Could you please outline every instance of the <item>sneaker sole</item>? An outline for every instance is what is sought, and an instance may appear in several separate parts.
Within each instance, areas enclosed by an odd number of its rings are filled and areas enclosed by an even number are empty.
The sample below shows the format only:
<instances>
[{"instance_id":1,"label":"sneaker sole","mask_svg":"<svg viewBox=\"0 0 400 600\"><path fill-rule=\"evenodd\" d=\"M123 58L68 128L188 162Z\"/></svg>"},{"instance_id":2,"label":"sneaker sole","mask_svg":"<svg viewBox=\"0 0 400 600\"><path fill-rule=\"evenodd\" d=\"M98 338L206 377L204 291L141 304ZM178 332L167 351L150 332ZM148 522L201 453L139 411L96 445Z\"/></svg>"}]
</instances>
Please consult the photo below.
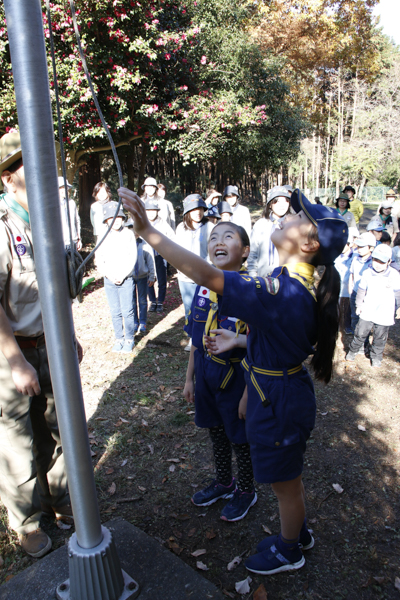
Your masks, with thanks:
<instances>
[{"instance_id":1,"label":"sneaker sole","mask_svg":"<svg viewBox=\"0 0 400 600\"><path fill-rule=\"evenodd\" d=\"M272 575L276 573L292 570L296 570L299 569L304 566L305 562L305 560L304 555L301 560L295 563L287 564L289 565L283 565L275 569L265 571L253 569L245 565L247 570L254 573L262 575Z\"/></svg>"},{"instance_id":2,"label":"sneaker sole","mask_svg":"<svg viewBox=\"0 0 400 600\"><path fill-rule=\"evenodd\" d=\"M240 520L244 518L248 513L250 509L257 501L257 494L255 494L255 496L253 500L245 512L241 515L235 518L229 519L223 515L220 516L221 520L228 522L235 522Z\"/></svg>"},{"instance_id":3,"label":"sneaker sole","mask_svg":"<svg viewBox=\"0 0 400 600\"><path fill-rule=\"evenodd\" d=\"M197 504L193 499L193 497L191 500L194 505L200 507L204 507L209 506L221 499L230 499L233 497L235 489L232 493L225 494L213 499L210 501L205 503Z\"/></svg>"}]
</instances>

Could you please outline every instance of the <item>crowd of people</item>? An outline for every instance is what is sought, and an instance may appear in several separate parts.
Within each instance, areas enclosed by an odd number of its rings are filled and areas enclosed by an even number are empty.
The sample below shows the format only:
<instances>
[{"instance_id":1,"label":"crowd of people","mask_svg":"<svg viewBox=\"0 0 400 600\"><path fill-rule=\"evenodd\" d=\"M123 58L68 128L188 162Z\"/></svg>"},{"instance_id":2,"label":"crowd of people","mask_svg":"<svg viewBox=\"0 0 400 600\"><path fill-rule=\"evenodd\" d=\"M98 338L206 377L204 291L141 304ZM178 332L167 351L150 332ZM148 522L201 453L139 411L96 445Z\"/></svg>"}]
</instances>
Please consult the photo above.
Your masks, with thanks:
<instances>
[{"instance_id":1,"label":"crowd of people","mask_svg":"<svg viewBox=\"0 0 400 600\"><path fill-rule=\"evenodd\" d=\"M257 502L255 483L270 483L279 503L281 534L265 538L245 563L247 570L264 575L300 568L305 564L304 553L315 545L307 525L302 474L306 443L315 424L316 402L312 380L303 363L311 354L316 380L330 382L338 329L350 335L346 359L352 362L359 351L370 357L372 367L380 367L389 329L400 304L399 223L393 215L392 189L364 232L360 228L363 206L348 185L334 202L336 208L310 202L300 191L284 185L270 189L263 213L252 229L249 210L241 204L238 186L228 185L222 193L210 189L205 201L200 193L189 194L183 202L183 221L176 226L174 207L166 198L166 188L149 176L142 185L142 197L124 188L118 189L125 211L117 205L107 184L101 181L94 187L91 220L96 241L106 237L96 252L96 266L103 278L115 335L113 351L127 353L133 350L135 335L146 333L147 311L162 313L167 287L167 264L176 268L185 312L189 356L184 392L187 401L195 403L195 423L209 430L215 465L215 479L192 497L193 505L204 507L226 498L220 519L230 522L243 519ZM28 203L19 134L11 133L0 138L0 173L4 191L0 198L0 378L2 385L2 412L0 422L0 497L8 511L10 527L16 531L24 551L36 558L49 552L52 541L40 527L41 513L73 519L69 497L49 371L37 288ZM59 184L65 246L81 244L79 221L73 206L65 201L65 184L61 177ZM232 449L236 457L238 478L232 474ZM315 270L322 265L324 273L315 286ZM82 358L82 349L76 340L77 357Z\"/></svg>"}]
</instances>

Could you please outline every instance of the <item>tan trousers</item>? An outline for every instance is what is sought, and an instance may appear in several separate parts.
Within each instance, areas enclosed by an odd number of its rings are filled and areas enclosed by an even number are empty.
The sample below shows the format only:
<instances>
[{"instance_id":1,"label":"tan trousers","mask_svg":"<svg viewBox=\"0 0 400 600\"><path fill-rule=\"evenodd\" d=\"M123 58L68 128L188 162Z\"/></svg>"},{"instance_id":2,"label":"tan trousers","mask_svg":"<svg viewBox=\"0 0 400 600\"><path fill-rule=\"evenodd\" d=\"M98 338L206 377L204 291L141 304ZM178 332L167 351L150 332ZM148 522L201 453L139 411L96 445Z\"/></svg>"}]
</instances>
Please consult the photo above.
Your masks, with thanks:
<instances>
[{"instance_id":1,"label":"tan trousers","mask_svg":"<svg viewBox=\"0 0 400 600\"><path fill-rule=\"evenodd\" d=\"M38 528L41 515L41 502L58 508L69 502L65 469L51 383L46 348L42 347L23 350L24 356L37 371L41 388L41 395L33 397L25 396L17 392L12 379L8 363L0 352L0 497L8 512L10 527L18 533L26 534Z\"/></svg>"}]
</instances>

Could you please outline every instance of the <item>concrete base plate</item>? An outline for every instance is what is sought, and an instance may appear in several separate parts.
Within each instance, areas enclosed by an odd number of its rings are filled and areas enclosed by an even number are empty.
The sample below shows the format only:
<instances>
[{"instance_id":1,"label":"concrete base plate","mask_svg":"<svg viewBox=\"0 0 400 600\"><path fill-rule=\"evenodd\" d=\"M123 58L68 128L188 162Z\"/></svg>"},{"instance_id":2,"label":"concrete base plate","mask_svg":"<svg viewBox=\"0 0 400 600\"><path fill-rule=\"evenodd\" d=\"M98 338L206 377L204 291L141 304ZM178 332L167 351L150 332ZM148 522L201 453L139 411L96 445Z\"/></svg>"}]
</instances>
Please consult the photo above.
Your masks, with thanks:
<instances>
[{"instance_id":1,"label":"concrete base plate","mask_svg":"<svg viewBox=\"0 0 400 600\"><path fill-rule=\"evenodd\" d=\"M222 600L226 597L211 583L152 538L134 526L123 520L116 519L103 524L113 532L122 569L139 584L140 590L137 600ZM67 545L49 554L2 586L0 588L0 600L54 600L57 587L69 577L68 566Z\"/></svg>"}]
</instances>

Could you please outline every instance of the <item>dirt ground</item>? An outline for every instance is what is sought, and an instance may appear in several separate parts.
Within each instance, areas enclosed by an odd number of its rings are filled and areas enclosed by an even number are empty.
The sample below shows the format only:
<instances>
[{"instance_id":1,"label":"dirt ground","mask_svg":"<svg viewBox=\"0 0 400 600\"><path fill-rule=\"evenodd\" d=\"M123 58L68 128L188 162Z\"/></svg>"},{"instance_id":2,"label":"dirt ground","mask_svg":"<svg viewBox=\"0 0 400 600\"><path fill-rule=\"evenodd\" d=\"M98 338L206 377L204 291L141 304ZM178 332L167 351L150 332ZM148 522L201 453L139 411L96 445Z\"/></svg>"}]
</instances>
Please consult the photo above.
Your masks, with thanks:
<instances>
[{"instance_id":1,"label":"dirt ground","mask_svg":"<svg viewBox=\"0 0 400 600\"><path fill-rule=\"evenodd\" d=\"M220 521L221 501L203 510L190 503L191 495L213 477L213 460L207 431L195 427L193 408L182 397L188 355L183 349L183 314L176 277L169 279L164 315L150 314L147 335L138 340L132 355L113 354L110 350L113 342L112 325L101 279L97 279L84 293L84 303L73 306L75 326L85 351L81 372L95 476L102 521L118 516L132 523L159 541L195 569L198 560L208 568L202 574L220 587L228 598L253 598L253 592L263 584L270 600L291 600L297 598L332 600L399 599L400 575L399 552L400 524L399 520L400 418L398 390L400 329L399 322L391 329L381 369L372 369L366 357L357 355L355 363L344 363L344 349L350 341L347 337L338 341L334 378L328 386L316 385L318 415L305 458L304 481L307 493L308 522L316 540L315 547L306 553L306 564L300 571L268 577L252 575L251 592L243 597L235 592L235 584L249 575L242 563L232 572L226 566L236 556L245 557L254 552L256 545L268 532L279 533L278 507L270 487L257 485L258 500L245 519L237 523ZM35 561L24 555L6 526L6 517L3 509L0 531L0 583L4 582ZM43 526L52 538L56 548L65 543L73 530L59 530L50 519L43 519ZM332 487L337 483L343 490L340 494ZM192 552L206 550L196 558Z\"/></svg>"}]
</instances>

